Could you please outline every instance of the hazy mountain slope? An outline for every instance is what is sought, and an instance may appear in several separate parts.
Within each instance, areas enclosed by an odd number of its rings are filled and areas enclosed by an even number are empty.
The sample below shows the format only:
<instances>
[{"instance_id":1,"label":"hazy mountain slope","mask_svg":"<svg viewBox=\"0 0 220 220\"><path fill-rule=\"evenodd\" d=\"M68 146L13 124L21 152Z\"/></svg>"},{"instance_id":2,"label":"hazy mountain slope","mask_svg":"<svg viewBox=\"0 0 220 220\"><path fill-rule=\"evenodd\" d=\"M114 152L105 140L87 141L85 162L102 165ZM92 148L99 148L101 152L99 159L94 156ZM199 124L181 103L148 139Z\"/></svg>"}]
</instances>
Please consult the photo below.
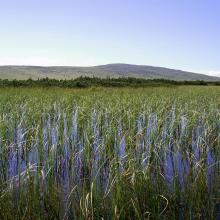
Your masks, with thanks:
<instances>
[{"instance_id":1,"label":"hazy mountain slope","mask_svg":"<svg viewBox=\"0 0 220 220\"><path fill-rule=\"evenodd\" d=\"M64 79L68 79L75 78L79 76L86 76L109 77L133 77L150 79L155 78L160 78L176 80L193 80L216 81L220 81L220 78L199 74L184 71L158 67L140 65L120 64L110 64L106 65L97 66L89 67L58 67L54 66L50 67L30 66L0 66L0 79L26 79L30 78L35 79L49 77L49 78Z\"/></svg>"}]
</instances>

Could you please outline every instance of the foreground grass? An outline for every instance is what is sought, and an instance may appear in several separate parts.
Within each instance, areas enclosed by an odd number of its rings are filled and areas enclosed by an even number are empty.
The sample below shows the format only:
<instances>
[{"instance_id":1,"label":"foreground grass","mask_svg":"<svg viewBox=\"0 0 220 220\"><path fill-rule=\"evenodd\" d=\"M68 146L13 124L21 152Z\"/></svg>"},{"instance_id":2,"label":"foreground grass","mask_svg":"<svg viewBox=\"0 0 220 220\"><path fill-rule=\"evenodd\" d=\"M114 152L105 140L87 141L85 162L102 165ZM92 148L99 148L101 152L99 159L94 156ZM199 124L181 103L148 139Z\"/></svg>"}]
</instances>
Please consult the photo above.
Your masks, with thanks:
<instances>
[{"instance_id":1,"label":"foreground grass","mask_svg":"<svg viewBox=\"0 0 220 220\"><path fill-rule=\"evenodd\" d=\"M174 219L213 219L218 217L219 211L219 200L220 116L220 87L183 86L182 87L134 88L115 89L111 88L70 89L52 88L0 88L0 219Z\"/></svg>"}]
</instances>

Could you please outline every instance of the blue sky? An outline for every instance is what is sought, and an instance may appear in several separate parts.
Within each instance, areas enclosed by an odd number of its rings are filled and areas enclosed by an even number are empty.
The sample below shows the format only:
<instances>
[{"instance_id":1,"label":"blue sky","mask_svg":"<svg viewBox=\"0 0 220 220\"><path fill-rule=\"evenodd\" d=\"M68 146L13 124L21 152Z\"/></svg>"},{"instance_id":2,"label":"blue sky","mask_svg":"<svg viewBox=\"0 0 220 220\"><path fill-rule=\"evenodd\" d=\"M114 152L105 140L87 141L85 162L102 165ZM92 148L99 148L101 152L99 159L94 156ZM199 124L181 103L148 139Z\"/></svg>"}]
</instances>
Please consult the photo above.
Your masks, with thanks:
<instances>
[{"instance_id":1,"label":"blue sky","mask_svg":"<svg viewBox=\"0 0 220 220\"><path fill-rule=\"evenodd\" d=\"M151 65L168 67L212 74L220 76L220 0L18 0L0 0L0 65L69 65L86 66L113 63L125 63Z\"/></svg>"}]
</instances>

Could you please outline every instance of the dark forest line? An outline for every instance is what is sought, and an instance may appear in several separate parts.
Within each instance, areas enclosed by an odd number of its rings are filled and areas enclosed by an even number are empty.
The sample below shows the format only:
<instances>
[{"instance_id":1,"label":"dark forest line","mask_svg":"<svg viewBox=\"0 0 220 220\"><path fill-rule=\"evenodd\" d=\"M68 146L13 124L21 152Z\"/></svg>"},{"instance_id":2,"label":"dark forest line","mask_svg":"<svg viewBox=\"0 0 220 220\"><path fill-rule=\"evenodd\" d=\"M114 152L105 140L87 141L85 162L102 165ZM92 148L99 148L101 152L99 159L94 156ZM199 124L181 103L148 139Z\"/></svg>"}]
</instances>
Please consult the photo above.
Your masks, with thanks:
<instances>
[{"instance_id":1,"label":"dark forest line","mask_svg":"<svg viewBox=\"0 0 220 220\"><path fill-rule=\"evenodd\" d=\"M218 86L220 85L220 81L216 82L200 81L178 81L162 79L145 79L128 77L116 78L112 78L82 77L78 77L78 78L70 80L61 80L45 78L36 80L29 79L27 80L19 80L13 79L15 80L0 79L0 87L51 87L74 88L78 88L101 87L138 87L159 86L168 86L191 85L201 85L205 86L212 85Z\"/></svg>"}]
</instances>

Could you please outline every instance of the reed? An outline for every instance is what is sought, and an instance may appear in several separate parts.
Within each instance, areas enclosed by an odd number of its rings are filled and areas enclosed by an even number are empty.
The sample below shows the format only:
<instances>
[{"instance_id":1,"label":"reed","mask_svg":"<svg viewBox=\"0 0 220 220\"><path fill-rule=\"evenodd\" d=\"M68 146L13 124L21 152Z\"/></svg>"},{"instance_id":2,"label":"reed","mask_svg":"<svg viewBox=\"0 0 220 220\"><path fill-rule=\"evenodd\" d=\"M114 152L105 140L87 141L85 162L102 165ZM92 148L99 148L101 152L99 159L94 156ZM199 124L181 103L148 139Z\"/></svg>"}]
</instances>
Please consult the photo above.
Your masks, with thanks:
<instances>
[{"instance_id":1,"label":"reed","mask_svg":"<svg viewBox=\"0 0 220 220\"><path fill-rule=\"evenodd\" d=\"M108 88L74 89L48 88L16 88L0 89L0 219L215 219L219 214L219 193L220 187L219 180L220 164L220 89L216 87L183 86L170 88L166 87L130 89L126 88L116 89Z\"/></svg>"}]
</instances>

